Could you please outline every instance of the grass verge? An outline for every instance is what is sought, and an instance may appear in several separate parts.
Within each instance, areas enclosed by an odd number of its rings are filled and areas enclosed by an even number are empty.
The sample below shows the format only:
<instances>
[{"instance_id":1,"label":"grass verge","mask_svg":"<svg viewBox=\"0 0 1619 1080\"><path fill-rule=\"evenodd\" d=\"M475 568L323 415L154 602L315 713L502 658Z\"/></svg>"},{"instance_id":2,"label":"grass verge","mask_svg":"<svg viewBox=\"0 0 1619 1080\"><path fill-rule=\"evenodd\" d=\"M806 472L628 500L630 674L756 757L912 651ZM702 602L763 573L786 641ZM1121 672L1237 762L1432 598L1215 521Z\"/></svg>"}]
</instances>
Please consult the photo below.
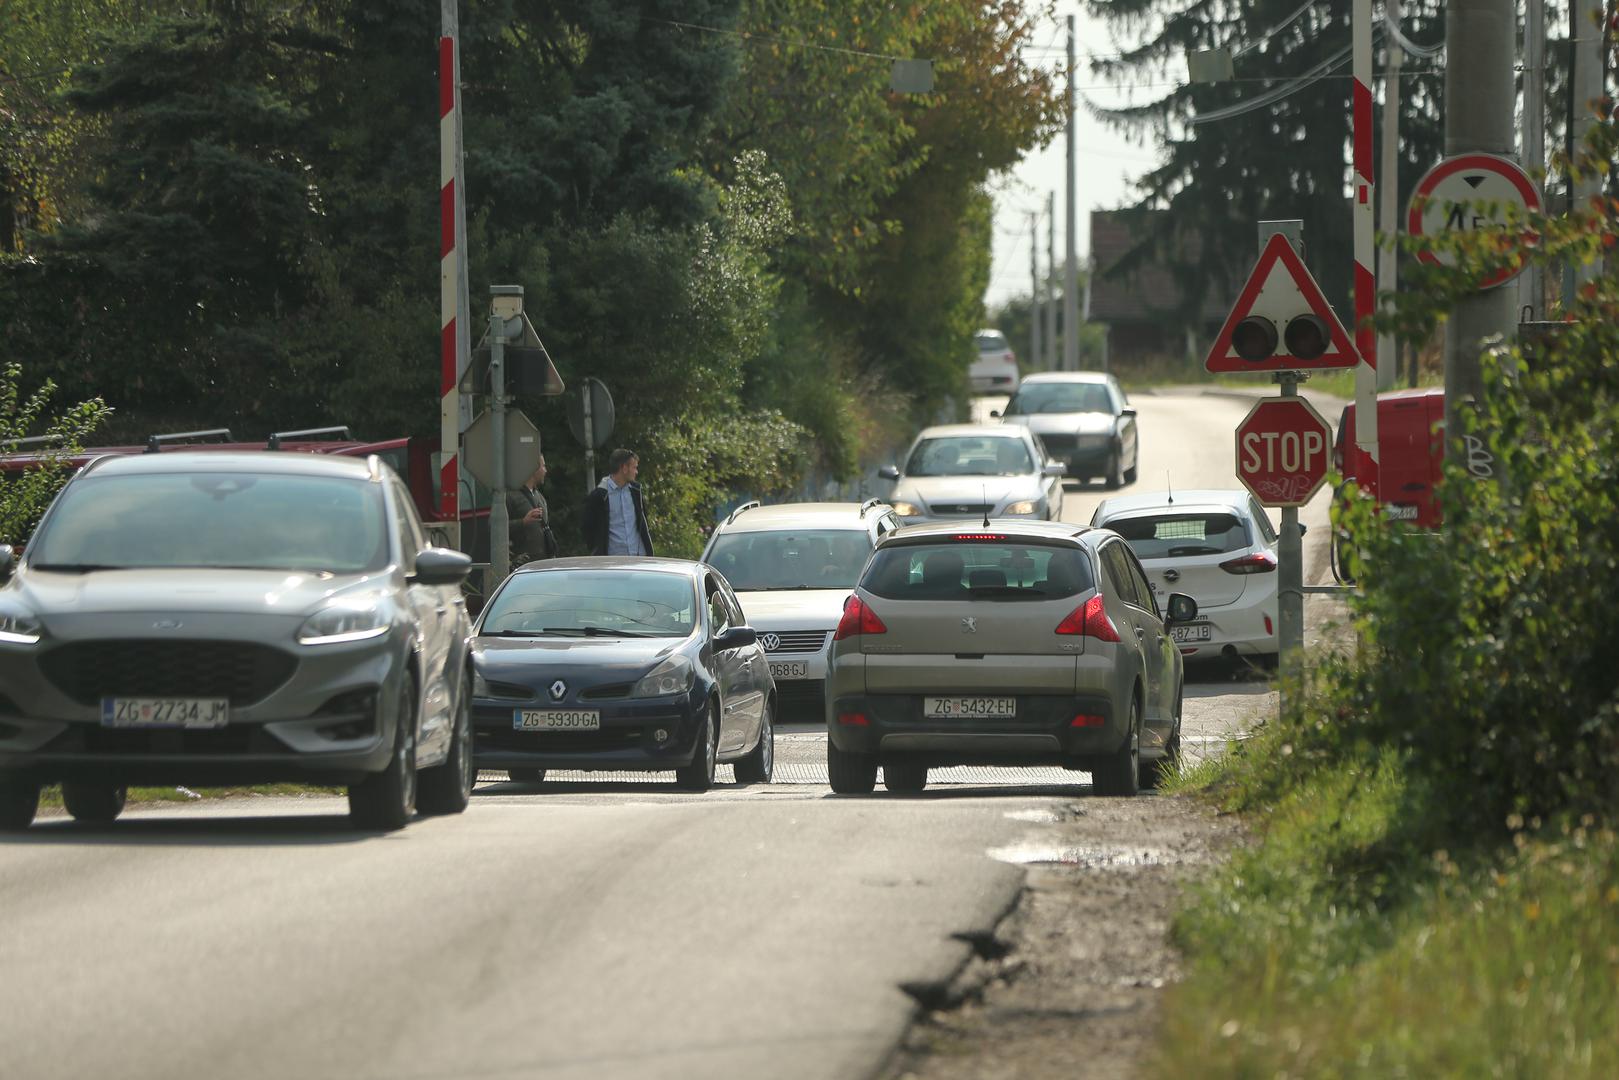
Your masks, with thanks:
<instances>
[{"instance_id":1,"label":"grass verge","mask_svg":"<svg viewBox=\"0 0 1619 1080\"><path fill-rule=\"evenodd\" d=\"M246 796L329 796L343 794L346 789L341 788L288 783L229 787L214 787L193 789L181 787L132 787L128 789L126 805L182 803L211 799ZM50 785L41 790L40 808L62 808L60 785Z\"/></svg>"},{"instance_id":2,"label":"grass verge","mask_svg":"<svg viewBox=\"0 0 1619 1080\"><path fill-rule=\"evenodd\" d=\"M1252 820L1261 839L1198 888L1176 922L1175 935L1188 955L1188 976L1166 1002L1164 1038L1149 1075L1272 1077L1619 1077L1619 838L1593 820L1517 823L1512 844L1437 842L1409 812L1424 799L1395 752L1368 750L1357 760L1322 767L1262 806ZM1264 777L1239 749L1222 762L1187 769L1172 786L1234 805L1249 805Z\"/></svg>"}]
</instances>

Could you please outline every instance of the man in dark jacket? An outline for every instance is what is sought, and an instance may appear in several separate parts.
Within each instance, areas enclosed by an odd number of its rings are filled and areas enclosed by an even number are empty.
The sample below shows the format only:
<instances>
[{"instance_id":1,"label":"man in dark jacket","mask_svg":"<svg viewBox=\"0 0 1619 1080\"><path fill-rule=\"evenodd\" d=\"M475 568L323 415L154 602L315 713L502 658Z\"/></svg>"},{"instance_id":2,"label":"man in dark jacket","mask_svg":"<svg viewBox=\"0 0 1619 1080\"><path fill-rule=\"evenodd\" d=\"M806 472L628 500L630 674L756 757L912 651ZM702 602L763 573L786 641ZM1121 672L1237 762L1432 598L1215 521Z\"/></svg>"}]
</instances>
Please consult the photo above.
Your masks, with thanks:
<instances>
[{"instance_id":1,"label":"man in dark jacket","mask_svg":"<svg viewBox=\"0 0 1619 1080\"><path fill-rule=\"evenodd\" d=\"M591 555L653 555L653 550L646 519L640 486L635 481L638 471L638 456L628 449L615 449L608 458L608 474L585 498L582 517L584 538Z\"/></svg>"},{"instance_id":2,"label":"man in dark jacket","mask_svg":"<svg viewBox=\"0 0 1619 1080\"><path fill-rule=\"evenodd\" d=\"M529 561L554 557L559 552L559 546L551 529L547 501L539 489L547 474L545 459L541 453L534 471L520 488L506 492L506 501L509 524L509 537L512 551L511 565L515 567Z\"/></svg>"}]
</instances>

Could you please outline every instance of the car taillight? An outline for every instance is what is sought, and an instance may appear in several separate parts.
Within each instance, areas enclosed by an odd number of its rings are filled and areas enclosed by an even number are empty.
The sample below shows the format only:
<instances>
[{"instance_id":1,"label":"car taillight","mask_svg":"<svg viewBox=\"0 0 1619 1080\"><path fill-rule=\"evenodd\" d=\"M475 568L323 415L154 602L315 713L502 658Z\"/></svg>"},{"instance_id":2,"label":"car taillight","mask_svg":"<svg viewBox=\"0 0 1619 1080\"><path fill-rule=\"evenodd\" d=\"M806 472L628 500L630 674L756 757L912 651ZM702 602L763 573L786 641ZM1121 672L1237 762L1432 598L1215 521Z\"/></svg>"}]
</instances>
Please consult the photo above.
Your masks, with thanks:
<instances>
[{"instance_id":1,"label":"car taillight","mask_svg":"<svg viewBox=\"0 0 1619 1080\"><path fill-rule=\"evenodd\" d=\"M843 613L834 635L834 640L841 640L859 634L886 634L886 626L873 610L862 602L858 596L852 594L846 601Z\"/></svg>"},{"instance_id":2,"label":"car taillight","mask_svg":"<svg viewBox=\"0 0 1619 1080\"><path fill-rule=\"evenodd\" d=\"M1221 569L1232 574L1250 574L1274 572L1277 568L1277 559L1268 552L1254 552L1219 564Z\"/></svg>"},{"instance_id":3,"label":"car taillight","mask_svg":"<svg viewBox=\"0 0 1619 1080\"><path fill-rule=\"evenodd\" d=\"M1118 643L1120 638L1114 625L1105 611L1102 595L1096 594L1068 615L1056 628L1055 633L1062 635L1074 635L1091 637L1104 642Z\"/></svg>"}]
</instances>

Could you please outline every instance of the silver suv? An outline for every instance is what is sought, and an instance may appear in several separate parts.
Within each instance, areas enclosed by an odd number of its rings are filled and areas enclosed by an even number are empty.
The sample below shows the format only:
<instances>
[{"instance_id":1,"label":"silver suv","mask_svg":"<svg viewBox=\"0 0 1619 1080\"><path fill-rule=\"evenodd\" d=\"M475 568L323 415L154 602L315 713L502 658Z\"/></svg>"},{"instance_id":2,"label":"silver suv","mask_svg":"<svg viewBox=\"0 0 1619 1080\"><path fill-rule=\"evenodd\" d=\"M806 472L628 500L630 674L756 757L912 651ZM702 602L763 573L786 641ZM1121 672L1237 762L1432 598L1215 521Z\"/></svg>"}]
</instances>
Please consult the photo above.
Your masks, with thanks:
<instances>
[{"instance_id":1,"label":"silver suv","mask_svg":"<svg viewBox=\"0 0 1619 1080\"><path fill-rule=\"evenodd\" d=\"M764 506L752 501L732 512L716 529L702 557L722 573L738 597L748 624L758 632L777 688L778 708L784 716L809 709L818 721L822 711L829 642L849 594L878 541L900 526L892 508L876 498L860 503L804 503Z\"/></svg>"},{"instance_id":2,"label":"silver suv","mask_svg":"<svg viewBox=\"0 0 1619 1080\"><path fill-rule=\"evenodd\" d=\"M1115 532L1067 524L1000 520L981 527L937 523L907 528L882 540L847 604L834 636L827 696L829 783L837 793L870 793L880 766L890 792L920 792L933 765L1057 765L1090 772L1101 794L1128 795L1155 783L1178 758L1183 666L1168 626L1196 618L1195 601L1173 593L1162 615L1135 555Z\"/></svg>"},{"instance_id":3,"label":"silver suv","mask_svg":"<svg viewBox=\"0 0 1619 1080\"><path fill-rule=\"evenodd\" d=\"M205 785L295 780L348 785L352 818L363 828L398 829L418 807L425 813L460 813L472 788L470 626L458 588L471 566L466 554L427 546L408 490L380 459L332 458L308 454L215 452L106 457L89 463L62 489L15 568L12 549L0 545L0 828L25 828L35 816L41 784L61 782L65 808L78 820L106 823L119 816L128 784Z\"/></svg>"}]
</instances>

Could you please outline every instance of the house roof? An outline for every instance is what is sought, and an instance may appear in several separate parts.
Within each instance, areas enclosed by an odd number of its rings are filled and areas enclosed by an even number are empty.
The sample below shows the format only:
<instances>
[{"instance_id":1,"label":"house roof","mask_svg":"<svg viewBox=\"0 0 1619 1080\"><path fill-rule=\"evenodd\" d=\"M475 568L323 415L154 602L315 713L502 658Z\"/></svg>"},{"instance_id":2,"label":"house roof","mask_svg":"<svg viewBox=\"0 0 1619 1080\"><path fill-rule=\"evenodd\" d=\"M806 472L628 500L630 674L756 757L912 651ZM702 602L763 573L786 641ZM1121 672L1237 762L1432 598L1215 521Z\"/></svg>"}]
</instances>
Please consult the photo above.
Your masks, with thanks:
<instances>
[{"instance_id":1,"label":"house roof","mask_svg":"<svg viewBox=\"0 0 1619 1080\"><path fill-rule=\"evenodd\" d=\"M1170 315L1178 315L1184 304L1183 295L1167 260L1155 255L1140 260L1128 274L1117 266L1147 235L1149 229L1160 220L1165 211L1092 211L1090 219L1092 270L1090 306L1090 319L1100 322L1157 322ZM1223 284L1217 275L1210 275L1210 288L1201 301L1202 321L1222 324L1235 300L1241 281ZM1194 233L1181 235L1180 261L1196 262L1202 246L1200 236Z\"/></svg>"}]
</instances>

